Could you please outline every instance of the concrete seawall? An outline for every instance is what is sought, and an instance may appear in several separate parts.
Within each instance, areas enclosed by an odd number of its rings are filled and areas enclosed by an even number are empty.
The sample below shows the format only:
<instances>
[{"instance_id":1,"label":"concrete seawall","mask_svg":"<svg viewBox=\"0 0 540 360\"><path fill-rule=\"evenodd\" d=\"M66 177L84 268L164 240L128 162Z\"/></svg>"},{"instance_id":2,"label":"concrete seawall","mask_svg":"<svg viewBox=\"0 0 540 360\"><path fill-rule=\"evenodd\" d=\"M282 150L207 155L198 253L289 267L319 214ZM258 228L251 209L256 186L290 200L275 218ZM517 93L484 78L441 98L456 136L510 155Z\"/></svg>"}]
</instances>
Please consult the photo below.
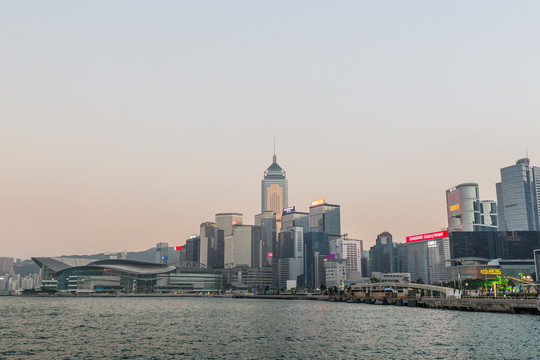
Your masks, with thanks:
<instances>
[{"instance_id":1,"label":"concrete seawall","mask_svg":"<svg viewBox=\"0 0 540 360\"><path fill-rule=\"evenodd\" d=\"M540 300L526 299L503 299L481 298L465 298L461 299L453 298L423 298L417 302L419 307L432 308L456 310L483 312L492 312L532 314L540 315Z\"/></svg>"},{"instance_id":2,"label":"concrete seawall","mask_svg":"<svg viewBox=\"0 0 540 360\"><path fill-rule=\"evenodd\" d=\"M492 312L518 314L533 314L540 315L540 300L528 299L505 299L483 298L432 298L426 297L419 299L402 299L382 298L378 299L364 298L348 298L333 296L316 295L312 296L298 295L233 295L232 298L251 299L268 299L291 300L307 300L334 301L354 303L362 303L378 305L387 305L417 307L453 310L483 312Z\"/></svg>"}]
</instances>

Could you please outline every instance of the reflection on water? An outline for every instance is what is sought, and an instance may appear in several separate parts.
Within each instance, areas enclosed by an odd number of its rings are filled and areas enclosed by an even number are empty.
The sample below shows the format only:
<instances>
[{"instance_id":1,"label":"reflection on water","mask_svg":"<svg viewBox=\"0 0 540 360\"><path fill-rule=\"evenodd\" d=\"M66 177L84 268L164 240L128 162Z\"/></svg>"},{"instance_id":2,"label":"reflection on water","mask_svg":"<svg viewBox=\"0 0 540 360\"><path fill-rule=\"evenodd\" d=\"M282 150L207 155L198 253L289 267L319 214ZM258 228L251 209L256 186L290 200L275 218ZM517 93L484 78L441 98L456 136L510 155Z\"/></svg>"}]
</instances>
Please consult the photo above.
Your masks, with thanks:
<instances>
[{"instance_id":1,"label":"reflection on water","mask_svg":"<svg viewBox=\"0 0 540 360\"><path fill-rule=\"evenodd\" d=\"M66 298L0 297L0 359L87 358L225 358L229 359L294 358L433 359L540 359L540 317L532 315L517 315L447 311L401 307L309 301L255 300L220 298Z\"/></svg>"}]
</instances>

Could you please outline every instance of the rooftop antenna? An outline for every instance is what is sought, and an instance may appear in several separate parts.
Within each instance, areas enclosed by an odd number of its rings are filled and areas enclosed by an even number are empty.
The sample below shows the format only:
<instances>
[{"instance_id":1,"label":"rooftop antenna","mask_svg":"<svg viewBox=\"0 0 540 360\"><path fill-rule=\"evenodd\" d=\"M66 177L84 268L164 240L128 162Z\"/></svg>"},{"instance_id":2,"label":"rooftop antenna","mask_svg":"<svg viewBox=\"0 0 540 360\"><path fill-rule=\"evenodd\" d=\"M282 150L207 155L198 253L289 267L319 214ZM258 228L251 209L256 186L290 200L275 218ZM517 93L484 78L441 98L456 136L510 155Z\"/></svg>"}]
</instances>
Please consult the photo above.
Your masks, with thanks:
<instances>
[{"instance_id":1,"label":"rooftop antenna","mask_svg":"<svg viewBox=\"0 0 540 360\"><path fill-rule=\"evenodd\" d=\"M528 154L528 150L526 147L526 158L528 159L529 158Z\"/></svg>"},{"instance_id":2,"label":"rooftop antenna","mask_svg":"<svg viewBox=\"0 0 540 360\"><path fill-rule=\"evenodd\" d=\"M273 159L273 163L276 163L276 158L275 143L275 135L274 137L274 152Z\"/></svg>"}]
</instances>

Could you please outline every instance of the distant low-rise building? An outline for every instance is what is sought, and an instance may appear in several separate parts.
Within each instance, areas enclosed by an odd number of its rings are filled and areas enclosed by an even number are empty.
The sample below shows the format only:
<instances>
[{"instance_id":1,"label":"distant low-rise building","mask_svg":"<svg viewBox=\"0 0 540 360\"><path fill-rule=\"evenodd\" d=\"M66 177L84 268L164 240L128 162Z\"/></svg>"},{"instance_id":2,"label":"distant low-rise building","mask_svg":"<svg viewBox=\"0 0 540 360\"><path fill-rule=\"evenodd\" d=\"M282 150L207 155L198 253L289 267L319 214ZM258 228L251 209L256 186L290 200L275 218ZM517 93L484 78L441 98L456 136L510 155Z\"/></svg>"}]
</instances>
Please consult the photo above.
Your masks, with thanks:
<instances>
[{"instance_id":1,"label":"distant low-rise building","mask_svg":"<svg viewBox=\"0 0 540 360\"><path fill-rule=\"evenodd\" d=\"M374 272L373 271L372 276L373 281L378 282L410 282L411 280L411 274L409 273L388 273Z\"/></svg>"}]
</instances>

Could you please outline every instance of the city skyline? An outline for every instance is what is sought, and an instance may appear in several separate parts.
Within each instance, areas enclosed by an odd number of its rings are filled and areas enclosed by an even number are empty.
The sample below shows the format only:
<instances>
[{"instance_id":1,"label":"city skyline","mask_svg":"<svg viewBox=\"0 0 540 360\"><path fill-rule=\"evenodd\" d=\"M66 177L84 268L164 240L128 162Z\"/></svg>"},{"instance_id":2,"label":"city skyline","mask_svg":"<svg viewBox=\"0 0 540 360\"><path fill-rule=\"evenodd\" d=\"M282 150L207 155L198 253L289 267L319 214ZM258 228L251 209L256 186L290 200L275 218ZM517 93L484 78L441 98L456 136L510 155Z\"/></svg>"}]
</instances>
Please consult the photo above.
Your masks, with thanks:
<instances>
[{"instance_id":1,"label":"city skyline","mask_svg":"<svg viewBox=\"0 0 540 360\"><path fill-rule=\"evenodd\" d=\"M535 103L540 93L540 52L534 45L540 26L536 19L540 4L424 3L422 7L397 2L387 5L374 3L312 4L275 4L272 8L257 4L177 4L169 1L156 8L135 2L126 7L113 3L105 14L95 3L78 5L5 3L0 6L0 17L4 30L0 35L5 50L0 62L4 87L0 87L0 166L3 170L0 191L0 256L19 258L141 250L162 242L181 244L219 212L240 212L248 225L260 210L261 173L268 167L274 135L279 163L288 174L288 205L305 212L310 201L322 198L341 207L341 230L370 247L381 232L389 231L397 243L409 235L436 231L447 226L445 190L462 183L478 183L481 199L497 201L495 183L500 182L500 170L528 154L533 166L540 166L539 110Z\"/></svg>"}]
</instances>

